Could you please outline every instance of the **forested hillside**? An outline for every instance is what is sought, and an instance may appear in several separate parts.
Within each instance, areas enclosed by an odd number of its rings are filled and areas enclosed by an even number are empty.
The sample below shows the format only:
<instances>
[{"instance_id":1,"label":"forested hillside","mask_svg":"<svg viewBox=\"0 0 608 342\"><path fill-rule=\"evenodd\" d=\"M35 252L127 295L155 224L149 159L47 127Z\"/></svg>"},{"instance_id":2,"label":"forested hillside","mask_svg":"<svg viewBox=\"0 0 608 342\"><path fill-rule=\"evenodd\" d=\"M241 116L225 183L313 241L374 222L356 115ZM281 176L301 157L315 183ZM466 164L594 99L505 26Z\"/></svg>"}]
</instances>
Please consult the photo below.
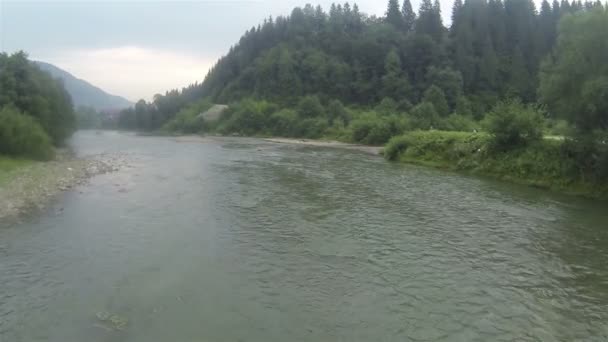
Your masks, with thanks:
<instances>
[{"instance_id":1,"label":"forested hillside","mask_svg":"<svg viewBox=\"0 0 608 342\"><path fill-rule=\"evenodd\" d=\"M459 96L464 94L476 105L487 106L506 96L516 96L528 101L536 100L537 76L540 61L554 45L556 25L562 15L595 6L591 4L544 3L538 15L532 0L480 1L456 1L452 10L452 24L449 29L443 26L439 1L424 0L417 15L413 11L409 0L405 0L401 7L396 0L390 0L385 18L368 17L360 13L356 5L334 5L327 14L319 7L295 8L290 17L267 20L264 24L245 33L239 42L210 72L201 87L201 94L225 102L251 95L271 100L283 101L307 94L318 94L344 102L368 105L389 98L402 102L418 103L426 90L433 86L438 87L447 97L449 108L453 109Z\"/></svg>"},{"instance_id":2,"label":"forested hillside","mask_svg":"<svg viewBox=\"0 0 608 342\"><path fill-rule=\"evenodd\" d=\"M139 102L135 109L124 112L119 123L121 127L149 130L159 129L180 111L196 101L205 98L217 103L233 103L248 99L270 101L273 113L284 107L294 109L308 96L308 102L319 102L323 107L334 106L333 113L324 113L328 122L316 122L316 128L294 128L293 132L279 132L275 129L265 130L269 134L317 136L306 132L334 124L333 117L344 116L342 124L348 126L352 118L360 116L354 110L411 114L407 123L388 123L397 131L403 126L422 129L436 128L452 130L477 129L476 123L500 100L516 98L528 103L536 103L541 61L548 56L555 46L558 22L564 15L604 8L600 2L544 1L538 10L532 0L455 1L452 10L452 25L447 29L441 19L441 9L438 1L424 0L416 14L409 1L389 0L385 17L368 16L360 12L356 4L333 4L327 14L321 7L309 5L294 9L289 17L270 18L247 31L236 45L210 70L203 83L155 96L153 103ZM289 120L293 113L284 113L280 119ZM382 143L383 138L364 141L370 143ZM362 115L371 120L374 114Z\"/></svg>"},{"instance_id":3,"label":"forested hillside","mask_svg":"<svg viewBox=\"0 0 608 342\"><path fill-rule=\"evenodd\" d=\"M122 128L183 133L210 132L230 134L338 139L342 141L379 145L388 143L385 156L390 159L427 163L489 174L536 185L554 187L576 192L608 194L608 101L608 10L599 2L544 1L538 10L531 0L456 0L452 9L452 23L449 28L443 25L439 1L423 0L416 14L409 1L389 0L385 17L370 17L360 12L355 4L332 5L328 13L310 5L294 9L289 17L268 18L262 25L251 28L209 72L203 83L155 96L153 103L138 102L135 108L123 112L118 123ZM228 103L230 107L217 122L206 122L200 114L213 103Z\"/></svg>"},{"instance_id":4,"label":"forested hillside","mask_svg":"<svg viewBox=\"0 0 608 342\"><path fill-rule=\"evenodd\" d=\"M70 96L64 88L62 83L54 78L48 73L42 71L27 59L26 53L20 52L12 55L0 52L0 155L46 159L50 158L53 153L52 146L61 144L73 131L75 127L75 117Z\"/></svg>"}]
</instances>

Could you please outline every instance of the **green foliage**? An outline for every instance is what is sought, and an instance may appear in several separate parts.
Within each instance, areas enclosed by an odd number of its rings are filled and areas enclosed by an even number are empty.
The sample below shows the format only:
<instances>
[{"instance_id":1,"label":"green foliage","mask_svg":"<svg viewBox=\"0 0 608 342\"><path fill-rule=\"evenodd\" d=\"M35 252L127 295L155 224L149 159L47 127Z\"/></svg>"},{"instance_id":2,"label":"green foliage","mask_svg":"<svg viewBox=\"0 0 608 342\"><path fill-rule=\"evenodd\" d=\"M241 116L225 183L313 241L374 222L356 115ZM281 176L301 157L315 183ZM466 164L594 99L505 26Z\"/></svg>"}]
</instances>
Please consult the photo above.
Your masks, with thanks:
<instances>
[{"instance_id":1,"label":"green foliage","mask_svg":"<svg viewBox=\"0 0 608 342\"><path fill-rule=\"evenodd\" d=\"M440 121L438 129L446 131L451 131L472 132L480 130L480 125L469 116L457 114L452 114Z\"/></svg>"},{"instance_id":2,"label":"green foliage","mask_svg":"<svg viewBox=\"0 0 608 342\"><path fill-rule=\"evenodd\" d=\"M443 91L445 99L446 100L450 111L454 109L459 98L463 96L463 79L461 73L449 68L443 68L431 67L426 75L429 83L436 86Z\"/></svg>"},{"instance_id":3,"label":"green foliage","mask_svg":"<svg viewBox=\"0 0 608 342\"><path fill-rule=\"evenodd\" d=\"M404 25L404 23L400 9L398 0L389 0L386 15L386 21L391 24L393 25L397 28L402 28Z\"/></svg>"},{"instance_id":4,"label":"green foliage","mask_svg":"<svg viewBox=\"0 0 608 342\"><path fill-rule=\"evenodd\" d=\"M410 136L396 136L391 138L384 148L383 150L383 154L386 159L392 161L397 160L400 154L408 148L410 140Z\"/></svg>"},{"instance_id":5,"label":"green foliage","mask_svg":"<svg viewBox=\"0 0 608 342\"><path fill-rule=\"evenodd\" d=\"M398 99L408 98L411 94L411 87L409 83L407 75L403 73L401 60L396 50L392 49L386 56L384 70L384 75L381 80L382 86L381 96L389 98Z\"/></svg>"},{"instance_id":6,"label":"green foliage","mask_svg":"<svg viewBox=\"0 0 608 342\"><path fill-rule=\"evenodd\" d=\"M384 149L384 155L387 160L395 160L487 175L497 178L542 187L552 188L569 192L584 194L590 196L600 196L604 197L608 195L608 147L604 146L598 150L595 144L583 145L578 141L537 140L524 147L515 148L507 151L499 151L493 148L493 138L483 133L474 133L431 131L414 131L391 139Z\"/></svg>"},{"instance_id":7,"label":"green foliage","mask_svg":"<svg viewBox=\"0 0 608 342\"><path fill-rule=\"evenodd\" d=\"M454 111L455 114L466 116L470 116L473 115L473 110L470 101L464 96L459 96L456 100Z\"/></svg>"},{"instance_id":8,"label":"green foliage","mask_svg":"<svg viewBox=\"0 0 608 342\"><path fill-rule=\"evenodd\" d=\"M339 122L343 127L349 125L352 116L349 112L344 106L341 101L337 100L333 100L329 102L326 111L330 126L337 122Z\"/></svg>"},{"instance_id":9,"label":"green foliage","mask_svg":"<svg viewBox=\"0 0 608 342\"><path fill-rule=\"evenodd\" d=\"M493 136L493 141L496 148L505 150L524 145L542 139L542 115L535 109L529 105L525 105L518 101L512 100L498 103L486 117L483 123L484 128Z\"/></svg>"},{"instance_id":10,"label":"green foliage","mask_svg":"<svg viewBox=\"0 0 608 342\"><path fill-rule=\"evenodd\" d=\"M403 27L406 32L412 31L413 30L416 18L416 14L413 10L410 0L404 0L403 3L401 10L402 12L403 23Z\"/></svg>"},{"instance_id":11,"label":"green foliage","mask_svg":"<svg viewBox=\"0 0 608 342\"><path fill-rule=\"evenodd\" d=\"M162 128L163 131L169 132L189 134L202 132L204 128L204 119L201 115L212 107L212 103L207 99L203 99L185 107L176 114L174 118L167 122Z\"/></svg>"},{"instance_id":12,"label":"green foliage","mask_svg":"<svg viewBox=\"0 0 608 342\"><path fill-rule=\"evenodd\" d=\"M436 111L439 116L444 117L448 115L450 111L449 112L449 107L443 91L438 87L432 84L424 93L423 101L433 104Z\"/></svg>"},{"instance_id":13,"label":"green foliage","mask_svg":"<svg viewBox=\"0 0 608 342\"><path fill-rule=\"evenodd\" d=\"M12 55L0 52L0 107L11 106L15 108L20 112L35 119L38 124L51 139L56 146L60 144L75 130L75 117L70 96L66 91L60 81L54 79L47 73L42 71L27 59L27 55L23 52L18 52Z\"/></svg>"},{"instance_id":14,"label":"green foliage","mask_svg":"<svg viewBox=\"0 0 608 342\"><path fill-rule=\"evenodd\" d=\"M273 124L270 130L271 135L278 136L297 137L304 136L304 132L300 131L298 115L296 111L289 109L283 109L272 114L269 121Z\"/></svg>"},{"instance_id":15,"label":"green foliage","mask_svg":"<svg viewBox=\"0 0 608 342\"><path fill-rule=\"evenodd\" d=\"M252 99L246 99L238 103L232 104L228 110L224 114L218 123L220 132L225 133L238 133L242 135L254 135L262 133L266 130L269 116L278 110L278 106L267 101L256 101Z\"/></svg>"},{"instance_id":16,"label":"green foliage","mask_svg":"<svg viewBox=\"0 0 608 342\"><path fill-rule=\"evenodd\" d=\"M298 103L297 108L298 115L302 118L314 118L319 117L324 115L324 108L320 101L318 97L314 95L310 96L303 97Z\"/></svg>"},{"instance_id":17,"label":"green foliage","mask_svg":"<svg viewBox=\"0 0 608 342\"><path fill-rule=\"evenodd\" d=\"M14 107L10 106L5 106L0 109L0 154L15 156L21 156L41 160L47 160L53 157L54 154L51 140L39 123L34 119L28 115L23 114Z\"/></svg>"},{"instance_id":18,"label":"green foliage","mask_svg":"<svg viewBox=\"0 0 608 342\"><path fill-rule=\"evenodd\" d=\"M123 127L154 131L170 120L187 105L202 98L208 98L215 103L238 102L246 98L270 101L283 108L295 109L300 118L326 118L330 130L335 130L335 115L324 113L331 100L337 100L349 107L370 110L386 97L398 102L397 111L402 113L414 110L413 106L430 101L440 119L446 118L452 112L479 120L501 99L519 97L526 103L536 103L539 62L553 48L556 38L555 27L562 14L589 12L593 6L572 6L566 1L568 9L562 10L559 4L553 8L544 3L538 15L532 1L455 1L449 30L443 26L439 1L423 0L416 17L409 0L404 0L400 9L398 1L388 0L386 17L378 18L360 13L356 6L335 4L326 14L321 8L308 5L293 10L289 16L268 19L245 33L236 45L210 69L203 83L155 96L152 104L144 103L132 111L126 110L120 122ZM600 115L605 83L600 78L579 89L586 98L593 98L593 106L585 110ZM438 127L440 120L416 117L420 128ZM308 108L302 108L297 104L304 99ZM318 96L318 102L308 96ZM348 124L344 119L338 126ZM603 33L595 31L601 39Z\"/></svg>"},{"instance_id":19,"label":"green foliage","mask_svg":"<svg viewBox=\"0 0 608 342\"><path fill-rule=\"evenodd\" d=\"M412 127L418 129L427 130L439 127L440 118L433 104L428 102L422 102L411 109L409 113L412 121Z\"/></svg>"},{"instance_id":20,"label":"green foliage","mask_svg":"<svg viewBox=\"0 0 608 342\"><path fill-rule=\"evenodd\" d=\"M380 145L385 143L392 137L403 132L404 131L409 128L409 122L404 118L400 118L394 115L388 116L380 116L374 112L364 112L354 119L350 127L351 133L351 141L359 143L374 145Z\"/></svg>"},{"instance_id":21,"label":"green foliage","mask_svg":"<svg viewBox=\"0 0 608 342\"><path fill-rule=\"evenodd\" d=\"M400 159L409 160L418 160L433 163L449 165L453 162L459 162L460 158L467 156L476 158L480 158L486 151L486 146L488 142L488 138L485 134L458 132L432 131L414 131L401 136L395 137L391 139L385 148L384 153L385 158L389 160L396 160Z\"/></svg>"},{"instance_id":22,"label":"green foliage","mask_svg":"<svg viewBox=\"0 0 608 342\"><path fill-rule=\"evenodd\" d=\"M382 100L374 109L377 113L384 116L393 115L397 114L398 110L398 104L391 98L385 97L387 98L382 99Z\"/></svg>"},{"instance_id":23,"label":"green foliage","mask_svg":"<svg viewBox=\"0 0 608 342\"><path fill-rule=\"evenodd\" d=\"M550 111L559 117L564 118L577 127L581 132L590 132L595 129L608 129L608 65L606 61L608 54L608 9L598 8L585 13L581 13L564 17L558 28L558 42L552 57L545 61L540 77L541 81L539 90L541 101L548 105Z\"/></svg>"}]
</instances>

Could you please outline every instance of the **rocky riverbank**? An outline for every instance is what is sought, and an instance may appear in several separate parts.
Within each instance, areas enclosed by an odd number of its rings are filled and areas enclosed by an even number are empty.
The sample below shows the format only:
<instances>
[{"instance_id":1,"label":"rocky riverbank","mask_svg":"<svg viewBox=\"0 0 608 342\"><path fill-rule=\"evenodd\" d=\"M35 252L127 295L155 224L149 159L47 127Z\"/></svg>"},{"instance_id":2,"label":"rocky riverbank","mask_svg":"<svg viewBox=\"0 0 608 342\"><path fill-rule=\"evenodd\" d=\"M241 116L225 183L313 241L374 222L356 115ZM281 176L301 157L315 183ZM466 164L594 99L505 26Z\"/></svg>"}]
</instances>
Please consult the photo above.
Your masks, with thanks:
<instances>
[{"instance_id":1,"label":"rocky riverbank","mask_svg":"<svg viewBox=\"0 0 608 342\"><path fill-rule=\"evenodd\" d=\"M75 157L67 151L59 152L55 160L47 162L35 162L11 171L0 185L0 223L7 222L35 210L41 210L56 196L61 193L86 182L90 177L118 170L125 165L125 157L115 155L100 155L84 159Z\"/></svg>"}]
</instances>

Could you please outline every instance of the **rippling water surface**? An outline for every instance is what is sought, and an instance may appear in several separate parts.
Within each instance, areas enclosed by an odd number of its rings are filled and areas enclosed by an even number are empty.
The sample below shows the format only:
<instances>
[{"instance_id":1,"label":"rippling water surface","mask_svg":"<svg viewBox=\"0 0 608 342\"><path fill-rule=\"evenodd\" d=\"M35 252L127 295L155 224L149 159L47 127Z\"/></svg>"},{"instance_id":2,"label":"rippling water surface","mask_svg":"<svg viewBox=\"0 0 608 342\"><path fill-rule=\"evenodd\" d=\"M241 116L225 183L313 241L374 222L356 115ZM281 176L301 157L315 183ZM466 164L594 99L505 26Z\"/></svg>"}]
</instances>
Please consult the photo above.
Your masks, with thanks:
<instances>
[{"instance_id":1,"label":"rippling water surface","mask_svg":"<svg viewBox=\"0 0 608 342\"><path fill-rule=\"evenodd\" d=\"M380 158L352 151L268 143L259 140L218 138L199 143L113 133L79 132L72 141L79 154L124 153L130 165L117 172L93 178L89 184L62 195L49 210L22 223L0 229L0 341L185 341L608 341L608 205L431 169L387 163Z\"/></svg>"}]
</instances>

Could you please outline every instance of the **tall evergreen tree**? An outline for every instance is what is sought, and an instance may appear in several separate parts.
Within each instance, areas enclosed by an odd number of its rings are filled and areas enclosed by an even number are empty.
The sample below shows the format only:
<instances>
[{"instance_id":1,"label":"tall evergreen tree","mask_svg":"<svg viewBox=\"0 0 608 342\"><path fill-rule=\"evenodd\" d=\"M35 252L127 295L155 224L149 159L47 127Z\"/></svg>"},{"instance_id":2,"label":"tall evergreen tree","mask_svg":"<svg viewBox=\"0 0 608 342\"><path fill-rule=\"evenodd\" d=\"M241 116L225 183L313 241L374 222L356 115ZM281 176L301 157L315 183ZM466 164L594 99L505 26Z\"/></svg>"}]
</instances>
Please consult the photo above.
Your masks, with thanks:
<instances>
[{"instance_id":1,"label":"tall evergreen tree","mask_svg":"<svg viewBox=\"0 0 608 342\"><path fill-rule=\"evenodd\" d=\"M386 15L386 21L391 24L397 28L401 28L405 25L404 24L401 12L399 8L399 5L398 0L389 0Z\"/></svg>"},{"instance_id":2,"label":"tall evergreen tree","mask_svg":"<svg viewBox=\"0 0 608 342\"><path fill-rule=\"evenodd\" d=\"M543 0L541 5L541 9L538 20L539 38L539 49L542 56L548 53L553 46L555 41L556 29L557 21L556 23L555 18L552 7L547 0Z\"/></svg>"},{"instance_id":3,"label":"tall evergreen tree","mask_svg":"<svg viewBox=\"0 0 608 342\"><path fill-rule=\"evenodd\" d=\"M382 97L388 97L397 100L409 99L408 97L411 90L408 80L403 74L401 60L396 50L392 49L387 55L385 60L384 75L382 78Z\"/></svg>"},{"instance_id":4,"label":"tall evergreen tree","mask_svg":"<svg viewBox=\"0 0 608 342\"><path fill-rule=\"evenodd\" d=\"M416 20L416 15L414 11L413 10L410 0L404 0L402 5L402 9L401 9L403 21L403 26L406 31L411 31L414 29L414 25Z\"/></svg>"},{"instance_id":5,"label":"tall evergreen tree","mask_svg":"<svg viewBox=\"0 0 608 342\"><path fill-rule=\"evenodd\" d=\"M415 25L416 34L425 34L430 36L434 41L439 42L442 38L445 27L443 27L438 0L435 0L435 5L430 0L423 0L420 7L418 18Z\"/></svg>"}]
</instances>

